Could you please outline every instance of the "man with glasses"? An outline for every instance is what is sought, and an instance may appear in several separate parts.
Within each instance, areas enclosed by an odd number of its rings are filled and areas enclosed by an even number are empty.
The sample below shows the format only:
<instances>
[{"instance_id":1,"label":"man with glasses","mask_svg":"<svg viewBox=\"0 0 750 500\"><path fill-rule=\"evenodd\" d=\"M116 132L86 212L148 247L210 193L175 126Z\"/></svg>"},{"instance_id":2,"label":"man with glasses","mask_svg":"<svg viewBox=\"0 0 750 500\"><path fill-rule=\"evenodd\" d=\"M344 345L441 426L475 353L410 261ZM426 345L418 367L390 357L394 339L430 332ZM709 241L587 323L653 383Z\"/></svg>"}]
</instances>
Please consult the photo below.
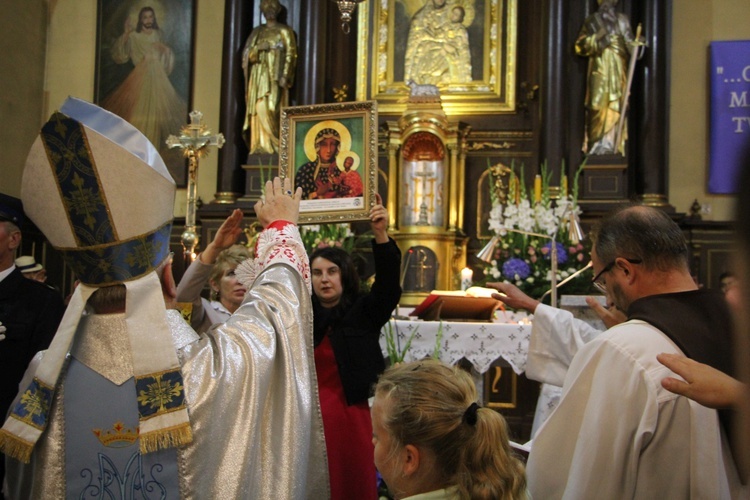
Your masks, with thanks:
<instances>
[{"instance_id":1,"label":"man with glasses","mask_svg":"<svg viewBox=\"0 0 750 500\"><path fill-rule=\"evenodd\" d=\"M658 353L679 353L733 374L731 363L730 315L722 294L698 288L690 275L688 247L681 230L664 212L640 205L623 209L603 219L592 233L593 246L591 255L595 274L594 283L609 295L617 308L627 312L629 321L617 325L580 348L567 371L560 405L535 436L527 467L530 493L536 498L735 498L743 494L725 434L729 428L725 416L665 390L660 381L672 373L655 359Z\"/></svg>"}]
</instances>

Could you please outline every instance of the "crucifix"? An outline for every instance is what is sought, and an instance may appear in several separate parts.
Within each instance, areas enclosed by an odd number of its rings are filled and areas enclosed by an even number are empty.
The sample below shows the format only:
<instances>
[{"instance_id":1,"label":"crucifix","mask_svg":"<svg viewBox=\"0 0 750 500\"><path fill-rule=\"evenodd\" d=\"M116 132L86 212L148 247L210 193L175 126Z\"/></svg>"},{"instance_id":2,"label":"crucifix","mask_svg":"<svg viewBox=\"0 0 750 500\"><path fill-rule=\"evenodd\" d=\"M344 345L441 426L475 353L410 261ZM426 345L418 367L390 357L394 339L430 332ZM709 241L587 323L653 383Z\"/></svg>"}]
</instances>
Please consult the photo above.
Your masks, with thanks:
<instances>
[{"instance_id":1,"label":"crucifix","mask_svg":"<svg viewBox=\"0 0 750 500\"><path fill-rule=\"evenodd\" d=\"M428 206L426 202L427 198L430 198L432 203L433 192L428 193L427 184L428 180L433 181L436 177L435 172L428 168L425 162L420 162L422 165L422 170L416 171L414 173L415 180L421 179L421 203L419 207L419 215L416 225L429 225L428 214Z\"/></svg>"},{"instance_id":2,"label":"crucifix","mask_svg":"<svg viewBox=\"0 0 750 500\"><path fill-rule=\"evenodd\" d=\"M415 284L415 291L429 291L430 287L428 285L428 274L432 275L433 266L428 262L429 256L425 250L421 248L417 248L416 251L418 261L412 266L416 269Z\"/></svg>"},{"instance_id":3,"label":"crucifix","mask_svg":"<svg viewBox=\"0 0 750 500\"><path fill-rule=\"evenodd\" d=\"M170 149L179 148L184 151L184 155L188 160L187 209L186 213L185 228L181 236L181 241L183 248L185 261L188 265L195 257L195 251L199 242L199 236L196 231L196 222L195 224L197 189L197 175L200 158L208 155L208 146L215 146L220 149L225 142L223 134L219 133L214 135L202 122L203 114L195 110L189 113L190 123L182 127L179 136L171 135L167 138L166 143Z\"/></svg>"}]
</instances>

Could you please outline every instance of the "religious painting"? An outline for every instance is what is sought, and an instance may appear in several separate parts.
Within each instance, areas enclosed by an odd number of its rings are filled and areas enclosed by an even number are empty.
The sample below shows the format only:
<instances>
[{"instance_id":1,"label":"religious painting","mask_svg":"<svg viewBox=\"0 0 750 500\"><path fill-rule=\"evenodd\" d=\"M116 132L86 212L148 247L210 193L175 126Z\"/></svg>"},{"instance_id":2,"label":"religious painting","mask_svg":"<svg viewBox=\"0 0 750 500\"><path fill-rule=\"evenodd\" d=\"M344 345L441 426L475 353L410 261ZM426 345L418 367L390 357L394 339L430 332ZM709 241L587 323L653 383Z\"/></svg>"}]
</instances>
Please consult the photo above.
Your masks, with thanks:
<instances>
[{"instance_id":1,"label":"religious painting","mask_svg":"<svg viewBox=\"0 0 750 500\"><path fill-rule=\"evenodd\" d=\"M377 105L374 101L356 102L290 107L282 108L280 120L280 176L292 178L294 188L302 187L302 200L300 208L300 223L346 222L364 220L369 220L369 210L375 203L377 183Z\"/></svg>"},{"instance_id":2,"label":"religious painting","mask_svg":"<svg viewBox=\"0 0 750 500\"><path fill-rule=\"evenodd\" d=\"M406 96L425 87L437 87L446 113L450 115L465 115L510 112L515 111L515 97L517 0L384 0L377 2L359 4L359 28L357 99L376 99L381 113L403 113Z\"/></svg>"},{"instance_id":3,"label":"religious painting","mask_svg":"<svg viewBox=\"0 0 750 500\"><path fill-rule=\"evenodd\" d=\"M181 150L168 148L165 141L170 134L179 134L181 127L187 123L190 104L192 73L192 47L194 20L194 0L98 0L98 27L96 52L95 103L127 120L147 137L159 152L178 186L183 188L187 182L187 166Z\"/></svg>"}]
</instances>

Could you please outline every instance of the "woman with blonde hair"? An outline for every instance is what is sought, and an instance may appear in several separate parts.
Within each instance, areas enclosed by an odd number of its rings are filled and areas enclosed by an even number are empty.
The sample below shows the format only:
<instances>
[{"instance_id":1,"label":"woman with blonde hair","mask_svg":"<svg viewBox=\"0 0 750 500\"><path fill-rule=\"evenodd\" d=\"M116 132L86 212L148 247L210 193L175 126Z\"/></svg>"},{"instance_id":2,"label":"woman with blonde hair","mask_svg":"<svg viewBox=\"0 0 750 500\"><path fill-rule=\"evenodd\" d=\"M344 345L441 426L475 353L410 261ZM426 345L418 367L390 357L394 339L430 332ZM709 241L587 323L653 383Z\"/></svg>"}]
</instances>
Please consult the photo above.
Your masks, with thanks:
<instances>
[{"instance_id":1,"label":"woman with blonde hair","mask_svg":"<svg viewBox=\"0 0 750 500\"><path fill-rule=\"evenodd\" d=\"M177 302L182 303L192 303L191 326L199 333L205 332L214 324L225 323L241 304L248 289L235 277L235 268L250 256L250 250L242 244L235 244L242 233L241 229L227 229L226 220L217 232L212 242L196 258L186 270L177 288ZM210 287L210 301L200 295L207 281ZM240 215L236 209L233 213L236 218Z\"/></svg>"},{"instance_id":2,"label":"woman with blonde hair","mask_svg":"<svg viewBox=\"0 0 750 500\"><path fill-rule=\"evenodd\" d=\"M503 417L494 410L478 406L476 388L469 374L458 368L447 366L434 359L397 365L386 370L377 383L372 411L374 454L376 466L396 499L512 499L527 498L524 466L512 453L509 442L507 426Z\"/></svg>"}]
</instances>

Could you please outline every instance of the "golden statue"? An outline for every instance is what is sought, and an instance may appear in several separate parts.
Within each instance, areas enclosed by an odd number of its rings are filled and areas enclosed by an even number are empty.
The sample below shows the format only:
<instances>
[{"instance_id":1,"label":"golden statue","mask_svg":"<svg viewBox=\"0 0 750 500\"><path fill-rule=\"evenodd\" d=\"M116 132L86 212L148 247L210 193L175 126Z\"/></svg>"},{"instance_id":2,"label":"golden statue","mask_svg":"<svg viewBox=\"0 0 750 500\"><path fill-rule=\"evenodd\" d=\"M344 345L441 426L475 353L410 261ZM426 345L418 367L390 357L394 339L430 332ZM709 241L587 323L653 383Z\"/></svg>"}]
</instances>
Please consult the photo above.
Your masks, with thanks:
<instances>
[{"instance_id":1,"label":"golden statue","mask_svg":"<svg viewBox=\"0 0 750 500\"><path fill-rule=\"evenodd\" d=\"M473 2L466 2L472 11L467 16L467 8L456 3L447 5L446 0L427 0L424 6L411 19L405 58L405 82L413 81L418 84L450 84L471 82L472 74L467 27L473 20Z\"/></svg>"},{"instance_id":2,"label":"golden statue","mask_svg":"<svg viewBox=\"0 0 750 500\"><path fill-rule=\"evenodd\" d=\"M592 155L620 153L624 155L627 126L621 125L622 131L620 139L616 139L618 126L625 104L624 100L627 90L628 62L634 41L628 17L624 14L616 13L615 6L618 0L599 0L599 9L585 20L575 44L576 55L589 57L588 79L585 103L586 107L586 130L583 150Z\"/></svg>"},{"instance_id":3,"label":"golden statue","mask_svg":"<svg viewBox=\"0 0 750 500\"><path fill-rule=\"evenodd\" d=\"M280 108L288 104L288 90L293 83L297 54L296 40L293 29L277 21L277 17L282 8L278 0L261 0L260 9L267 22L255 28L247 39L243 52L242 66L245 78L247 110L243 127L243 135L248 145L250 154L261 153L277 153L279 148L279 118Z\"/></svg>"}]
</instances>

